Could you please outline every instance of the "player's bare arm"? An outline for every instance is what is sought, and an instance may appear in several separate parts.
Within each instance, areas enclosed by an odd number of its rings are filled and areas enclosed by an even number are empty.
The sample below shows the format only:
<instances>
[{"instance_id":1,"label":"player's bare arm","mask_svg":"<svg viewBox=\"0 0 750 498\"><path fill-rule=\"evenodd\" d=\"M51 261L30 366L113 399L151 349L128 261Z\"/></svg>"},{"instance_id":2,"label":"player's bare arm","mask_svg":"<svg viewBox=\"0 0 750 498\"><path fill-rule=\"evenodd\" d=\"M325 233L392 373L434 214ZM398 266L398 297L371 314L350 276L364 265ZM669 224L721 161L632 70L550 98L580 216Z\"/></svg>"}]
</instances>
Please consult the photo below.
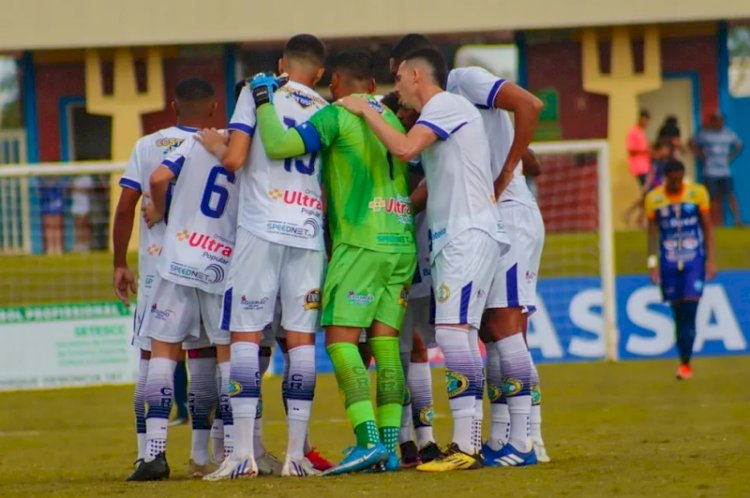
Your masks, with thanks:
<instances>
[{"instance_id":1,"label":"player's bare arm","mask_svg":"<svg viewBox=\"0 0 750 498\"><path fill-rule=\"evenodd\" d=\"M412 208L415 214L422 212L426 207L427 200L428 196L428 192L426 182L422 180L419 184L410 195L410 201L412 205Z\"/></svg>"},{"instance_id":2,"label":"player's bare arm","mask_svg":"<svg viewBox=\"0 0 750 498\"><path fill-rule=\"evenodd\" d=\"M541 165L538 159L532 150L528 148L522 157L522 167L524 176L532 177L536 177L541 175Z\"/></svg>"},{"instance_id":3,"label":"player's bare arm","mask_svg":"<svg viewBox=\"0 0 750 498\"><path fill-rule=\"evenodd\" d=\"M251 136L241 131L235 131L229 134L229 137L222 133L214 129L204 129L196 135L197 140L221 162L222 166L229 171L234 172L242 168L246 161L249 154L251 140Z\"/></svg>"},{"instance_id":4,"label":"player's bare arm","mask_svg":"<svg viewBox=\"0 0 750 498\"><path fill-rule=\"evenodd\" d=\"M164 165L161 165L155 169L150 178L150 203L144 203L143 210L144 216L149 227L150 228L163 219L166 209L167 193L170 183L175 177L174 172Z\"/></svg>"},{"instance_id":5,"label":"player's bare arm","mask_svg":"<svg viewBox=\"0 0 750 498\"><path fill-rule=\"evenodd\" d=\"M113 250L114 254L113 263L114 267L113 276L113 286L116 296L128 307L130 303L129 292L136 294L137 288L136 281L128 266L127 259L127 251L133 227L136 206L140 197L140 192L129 188L123 188L115 212L113 224Z\"/></svg>"},{"instance_id":6,"label":"player's bare arm","mask_svg":"<svg viewBox=\"0 0 750 498\"><path fill-rule=\"evenodd\" d=\"M338 100L335 104L340 105L353 113L363 117L375 134L391 153L402 161L408 161L413 159L437 140L437 136L428 128L424 126L415 126L405 135L396 130L385 121L378 112L369 105L366 97L350 96Z\"/></svg>"},{"instance_id":7,"label":"player's bare arm","mask_svg":"<svg viewBox=\"0 0 750 498\"><path fill-rule=\"evenodd\" d=\"M704 234L706 254L706 280L711 280L715 277L717 273L714 256L714 246L712 222L710 210L700 212L701 223Z\"/></svg>"},{"instance_id":8,"label":"player's bare arm","mask_svg":"<svg viewBox=\"0 0 750 498\"><path fill-rule=\"evenodd\" d=\"M537 127L540 113L543 107L542 101L529 92L514 83L507 81L500 87L494 101L494 106L514 113L514 138L500 175L495 181L495 193L497 198L512 180L515 167L524 156L533 137Z\"/></svg>"}]
</instances>

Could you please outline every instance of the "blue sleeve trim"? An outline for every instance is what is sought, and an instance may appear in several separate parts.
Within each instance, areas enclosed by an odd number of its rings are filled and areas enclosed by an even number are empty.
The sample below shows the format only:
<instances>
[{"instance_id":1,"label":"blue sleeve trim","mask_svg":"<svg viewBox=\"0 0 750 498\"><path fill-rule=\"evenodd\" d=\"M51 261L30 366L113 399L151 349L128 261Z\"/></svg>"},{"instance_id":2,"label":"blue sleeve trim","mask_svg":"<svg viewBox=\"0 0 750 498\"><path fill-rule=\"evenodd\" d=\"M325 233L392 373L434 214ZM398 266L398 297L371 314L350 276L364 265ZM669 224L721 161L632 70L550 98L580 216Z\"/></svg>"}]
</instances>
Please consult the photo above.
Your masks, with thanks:
<instances>
[{"instance_id":1,"label":"blue sleeve trim","mask_svg":"<svg viewBox=\"0 0 750 498\"><path fill-rule=\"evenodd\" d=\"M175 176L175 177L179 177L179 175L184 164L185 158L184 156L180 156L176 161L164 160L162 163L162 165L168 168Z\"/></svg>"},{"instance_id":2,"label":"blue sleeve trim","mask_svg":"<svg viewBox=\"0 0 750 498\"><path fill-rule=\"evenodd\" d=\"M451 135L455 133L464 126L468 123L468 121L464 121L453 129L450 134L452 134Z\"/></svg>"},{"instance_id":3,"label":"blue sleeve trim","mask_svg":"<svg viewBox=\"0 0 750 498\"><path fill-rule=\"evenodd\" d=\"M134 180L127 178L121 178L119 182L120 187L128 188L134 190L138 192L142 192L142 188L140 183Z\"/></svg>"},{"instance_id":4,"label":"blue sleeve trim","mask_svg":"<svg viewBox=\"0 0 750 498\"><path fill-rule=\"evenodd\" d=\"M238 123L229 123L227 129L231 131L239 131L244 133L252 137L254 134L254 127L242 123Z\"/></svg>"},{"instance_id":5,"label":"blue sleeve trim","mask_svg":"<svg viewBox=\"0 0 750 498\"><path fill-rule=\"evenodd\" d=\"M496 98L497 94L502 86L507 80L501 78L496 81L491 88L488 96L486 104L487 108L494 108L494 102Z\"/></svg>"},{"instance_id":6,"label":"blue sleeve trim","mask_svg":"<svg viewBox=\"0 0 750 498\"><path fill-rule=\"evenodd\" d=\"M440 139L445 140L449 137L449 133L438 126L430 122L423 120L419 120L414 124L426 126L436 134Z\"/></svg>"},{"instance_id":7,"label":"blue sleeve trim","mask_svg":"<svg viewBox=\"0 0 750 498\"><path fill-rule=\"evenodd\" d=\"M305 146L306 153L310 153L319 151L322 145L319 133L315 127L308 122L304 123L293 128L299 133Z\"/></svg>"}]
</instances>

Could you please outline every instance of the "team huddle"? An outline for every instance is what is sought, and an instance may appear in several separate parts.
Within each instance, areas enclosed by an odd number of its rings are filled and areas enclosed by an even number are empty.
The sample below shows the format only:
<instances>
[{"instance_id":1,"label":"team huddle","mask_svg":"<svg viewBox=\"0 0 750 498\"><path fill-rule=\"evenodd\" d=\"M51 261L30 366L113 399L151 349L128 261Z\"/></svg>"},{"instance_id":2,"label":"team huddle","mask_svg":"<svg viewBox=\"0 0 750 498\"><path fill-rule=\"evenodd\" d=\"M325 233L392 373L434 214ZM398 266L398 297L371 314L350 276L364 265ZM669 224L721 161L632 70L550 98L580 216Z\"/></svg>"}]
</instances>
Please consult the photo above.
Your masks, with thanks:
<instances>
[{"instance_id":1,"label":"team huddle","mask_svg":"<svg viewBox=\"0 0 750 498\"><path fill-rule=\"evenodd\" d=\"M542 104L527 91L478 67L448 70L444 59L423 35L405 35L392 50L390 67L395 79L395 92L378 98L370 55L348 50L327 59L323 43L313 35L294 35L286 45L276 74L260 74L239 85L235 111L225 131L206 127L217 106L212 85L199 77L183 80L174 91L177 125L139 139L120 184L123 188L114 223L115 291L126 302L137 284L125 261L138 199L143 198L134 336L141 358L134 403L139 455L129 481L168 479L167 436L176 363L187 350L192 441L188 475L210 481L248 478L268 474L287 476L336 475L358 471L387 472L410 466L429 473L497 466L521 466L549 460L541 436L539 377L524 339L529 316L534 310L544 228L540 212L523 176L539 168L528 148ZM356 441L339 464L330 463L311 445L309 427L316 382L316 334L321 328ZM282 349L284 360L282 390L288 433L286 456L279 461L263 447L261 386L275 344ZM444 356L453 434L449 445L439 448L432 431L432 384L426 349L439 346ZM484 383L491 405L490 437L482 440ZM327 70L334 104L330 104L313 89ZM377 402L371 401L369 363L375 363ZM488 361L483 365L479 340L484 342Z\"/></svg>"}]
</instances>

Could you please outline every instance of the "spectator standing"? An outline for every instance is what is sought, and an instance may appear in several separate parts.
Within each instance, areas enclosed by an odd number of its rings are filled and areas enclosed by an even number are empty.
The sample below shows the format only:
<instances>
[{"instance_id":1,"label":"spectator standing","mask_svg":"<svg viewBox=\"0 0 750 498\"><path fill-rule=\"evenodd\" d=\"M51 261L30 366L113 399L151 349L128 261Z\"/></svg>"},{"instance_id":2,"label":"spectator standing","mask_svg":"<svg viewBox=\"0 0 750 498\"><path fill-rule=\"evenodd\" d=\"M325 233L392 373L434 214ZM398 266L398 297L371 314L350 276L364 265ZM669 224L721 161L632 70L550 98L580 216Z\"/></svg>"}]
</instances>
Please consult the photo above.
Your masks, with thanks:
<instances>
[{"instance_id":1,"label":"spectator standing","mask_svg":"<svg viewBox=\"0 0 750 498\"><path fill-rule=\"evenodd\" d=\"M64 198L65 190L62 177L39 177L38 184L38 190L40 201L44 246L44 252L49 255L58 255L63 253L64 229Z\"/></svg>"},{"instance_id":2,"label":"spectator standing","mask_svg":"<svg viewBox=\"0 0 750 498\"><path fill-rule=\"evenodd\" d=\"M710 115L702 129L696 134L690 144L694 154L703 162L703 182L707 189L711 200L711 212L714 225L719 226L723 224L723 206L726 199L732 214L735 225L739 227L743 225L740 215L738 203L735 195L730 164L743 148L742 142L734 131L725 126L724 119L720 111L714 111Z\"/></svg>"},{"instance_id":3,"label":"spectator standing","mask_svg":"<svg viewBox=\"0 0 750 498\"><path fill-rule=\"evenodd\" d=\"M74 250L82 252L89 251L91 247L92 226L90 217L91 213L91 195L94 185L92 177L88 175L79 175L72 181L71 190L71 196L72 200L71 211L74 219L75 239L75 243Z\"/></svg>"},{"instance_id":4,"label":"spectator standing","mask_svg":"<svg viewBox=\"0 0 750 498\"><path fill-rule=\"evenodd\" d=\"M632 126L627 135L626 143L629 159L629 168L630 172L637 180L641 188L644 184L650 168L651 152L650 145L645 132L647 126L650 120L650 116L649 112L641 109L637 123Z\"/></svg>"},{"instance_id":5,"label":"spectator standing","mask_svg":"<svg viewBox=\"0 0 750 498\"><path fill-rule=\"evenodd\" d=\"M672 149L671 159L681 159L684 149L684 145L681 138L681 131L679 127L677 118L671 115L666 117L665 121L659 130L657 140L660 143L667 142L671 143Z\"/></svg>"}]
</instances>

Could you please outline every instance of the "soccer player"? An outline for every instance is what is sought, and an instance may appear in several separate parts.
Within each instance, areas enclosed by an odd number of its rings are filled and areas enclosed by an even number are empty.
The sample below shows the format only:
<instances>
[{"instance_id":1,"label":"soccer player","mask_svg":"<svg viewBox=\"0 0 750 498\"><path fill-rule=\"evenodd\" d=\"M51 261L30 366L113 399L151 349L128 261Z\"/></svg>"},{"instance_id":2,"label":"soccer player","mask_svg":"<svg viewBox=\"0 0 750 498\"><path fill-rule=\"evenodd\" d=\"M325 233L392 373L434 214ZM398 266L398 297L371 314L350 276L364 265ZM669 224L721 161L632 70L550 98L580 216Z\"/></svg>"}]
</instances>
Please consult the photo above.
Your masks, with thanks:
<instances>
[{"instance_id":1,"label":"soccer player","mask_svg":"<svg viewBox=\"0 0 750 498\"><path fill-rule=\"evenodd\" d=\"M327 214L333 249L324 286L322 324L325 328L327 349L333 363L339 387L345 397L345 405L356 436L356 444L339 465L327 471L326 476L366 469L382 462L384 470L397 470L400 462L396 453L404 392L404 378L400 360L398 335L403 321L408 290L416 265L413 218L410 204L406 163L390 154L361 119L339 106L330 106L318 112L307 122L285 131L272 105L259 106L259 122L263 141L268 153L275 157L287 157L306 152L320 152L323 160L323 178L328 200ZM374 98L375 86L371 56L360 52L342 52L332 62L331 91L335 98L354 93L362 94L366 106L385 120L385 126L399 134L404 131L397 117ZM362 328L369 328L369 342L376 364L377 379L378 427L369 393L369 375L357 347Z\"/></svg>"},{"instance_id":2,"label":"soccer player","mask_svg":"<svg viewBox=\"0 0 750 498\"><path fill-rule=\"evenodd\" d=\"M127 264L127 251L133 226L136 205L143 195L147 202L150 190L149 180L152 172L168 154L201 128L206 126L215 111L214 90L209 82L200 78L191 78L179 82L175 89L175 99L171 104L176 116L176 125L143 137L137 142L125 171L119 183L122 188L113 223L113 241L114 261L113 284L116 295L126 305L130 305L129 294L136 291L135 278ZM146 307L156 275L156 263L162 249L165 223L158 223L149 230L145 220L141 217L140 228L137 293L138 297L135 315L133 344L141 350L134 400L138 449L137 468L147 456L144 389L147 376L151 349L150 340L139 333L146 311Z\"/></svg>"},{"instance_id":3,"label":"soccer player","mask_svg":"<svg viewBox=\"0 0 750 498\"><path fill-rule=\"evenodd\" d=\"M228 146L209 135L204 136L203 142L229 171L238 171L240 186L240 206L235 257L229 271L225 300L231 303L231 398L235 436L234 452L209 479L214 480L254 477L257 473L256 455L252 443L260 390L259 352L263 329L272 322L277 294L281 297L282 325L287 333L286 340L290 363L290 376L298 380L288 385L286 397L288 409L288 445L282 475L301 476L316 474L316 470L304 454L315 384L315 333L319 328L320 292L326 261L322 231L322 201L317 154L302 155L282 161L269 159L260 140L250 146L256 123L256 105L249 87L242 91L229 127L231 133ZM313 89L324 73L325 46L316 36L301 34L293 37L286 43L278 70L289 75L289 83L266 98L275 98L277 111L288 127L304 121L328 103Z\"/></svg>"},{"instance_id":4,"label":"soccer player","mask_svg":"<svg viewBox=\"0 0 750 498\"><path fill-rule=\"evenodd\" d=\"M396 77L396 89L403 104L420 112L420 118L406 136L393 129L362 98L350 97L337 101L341 105L362 116L393 155L404 160L411 160L421 153L429 196L427 200L427 219L429 223L433 285L436 299L436 338L445 356L448 379L448 394L454 421L453 441L445 456L416 468L423 471L445 471L481 468L481 425L477 424L476 398L482 396L483 372L477 337L481 318L492 283L494 268L502 253L508 250L508 240L503 232L494 197L489 148L482 119L475 107L465 98L445 91L447 68L441 54L431 47L408 54L399 67Z\"/></svg>"},{"instance_id":5,"label":"soccer player","mask_svg":"<svg viewBox=\"0 0 750 498\"><path fill-rule=\"evenodd\" d=\"M417 248L417 269L409 294L408 304L400 336L400 352L407 385L399 437L402 467L407 468L431 461L441 456L441 452L435 441L433 430L434 411L433 406L432 379L428 355L428 348L436 347L434 324L431 317L432 301L432 284L430 263L428 225L424 211L415 214L415 229ZM413 109L407 109L399 105L397 93L393 92L383 97L381 102L395 112L407 132L413 127L419 116ZM410 183L414 190L424 179L424 172L420 161L414 160L409 163L410 175Z\"/></svg>"},{"instance_id":6,"label":"soccer player","mask_svg":"<svg viewBox=\"0 0 750 498\"><path fill-rule=\"evenodd\" d=\"M490 439L482 448L487 465L523 465L536 463L537 452L543 460L548 460L541 436L540 396L538 374L524 340L528 322L526 313L535 308L537 278L544 238L544 227L540 212L523 176L521 159L529 155L528 146L534 134L542 104L536 97L514 84L477 67L453 69L448 75L447 90L466 98L479 109L489 139L493 177L500 215L513 247L502 259L487 301L488 314L485 326L489 342L487 375L492 404L492 431ZM411 34L405 36L393 49L391 63L392 69L404 54L430 45L423 35ZM527 433L532 411L534 415L533 427L537 451L533 451ZM478 417L482 410L481 398L477 398ZM515 125L511 121L506 110L514 113Z\"/></svg>"},{"instance_id":7,"label":"soccer player","mask_svg":"<svg viewBox=\"0 0 750 498\"><path fill-rule=\"evenodd\" d=\"M215 354L219 363L227 363L229 352L229 333L221 328L222 300L225 274L233 252L238 198L234 174L217 165L214 157L191 136L185 140L178 149L171 153L151 175L150 180L152 202L144 206L144 215L150 227L162 220L166 211L168 190L173 183L169 221L165 231L161 258L156 265L158 270L143 327L143 334L151 339L152 353L146 385L148 456L136 472L133 480L157 480L169 477L170 470L166 458L167 436L167 418L171 407L174 370L182 350L182 343L190 338L200 339L204 332L208 339L207 343L216 347ZM216 359L207 365L208 376L200 375L207 393L216 388ZM215 397L201 413L193 407L193 416L208 419L217 402ZM206 426L203 457L207 461L209 432ZM191 361L202 358L191 354ZM197 382L194 376L190 384Z\"/></svg>"},{"instance_id":8,"label":"soccer player","mask_svg":"<svg viewBox=\"0 0 750 498\"><path fill-rule=\"evenodd\" d=\"M687 380L692 378L691 359L696 333L696 315L698 306L706 281L715 278L714 248L709 194L703 185L684 182L685 167L679 160L671 160L664 165L664 184L648 193L645 200L645 207L648 220L648 267L652 283L661 285L663 300L670 303L674 316L677 346L681 363L676 373L677 379Z\"/></svg>"}]
</instances>

